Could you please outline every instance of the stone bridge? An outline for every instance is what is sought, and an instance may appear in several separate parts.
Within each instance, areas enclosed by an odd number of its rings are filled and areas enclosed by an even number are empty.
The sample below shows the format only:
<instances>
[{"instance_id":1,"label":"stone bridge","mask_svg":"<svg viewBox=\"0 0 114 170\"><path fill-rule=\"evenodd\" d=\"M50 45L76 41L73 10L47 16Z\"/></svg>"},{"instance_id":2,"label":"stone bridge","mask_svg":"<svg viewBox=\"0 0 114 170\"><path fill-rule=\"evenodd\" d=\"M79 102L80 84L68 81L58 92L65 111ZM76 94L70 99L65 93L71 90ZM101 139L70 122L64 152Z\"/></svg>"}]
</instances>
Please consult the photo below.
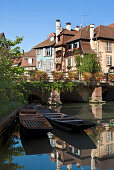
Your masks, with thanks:
<instances>
[{"instance_id":1,"label":"stone bridge","mask_svg":"<svg viewBox=\"0 0 114 170\"><path fill-rule=\"evenodd\" d=\"M37 88L32 90L30 97L29 95L29 100L30 102L34 100L38 100L43 104L61 104L65 102L85 102L98 103L102 103L106 101L114 101L114 85L104 84L100 84L100 86L91 86L93 85L88 86L86 85L73 87L73 88L72 92L69 91L59 92L55 90L42 92L41 90L37 89Z\"/></svg>"}]
</instances>

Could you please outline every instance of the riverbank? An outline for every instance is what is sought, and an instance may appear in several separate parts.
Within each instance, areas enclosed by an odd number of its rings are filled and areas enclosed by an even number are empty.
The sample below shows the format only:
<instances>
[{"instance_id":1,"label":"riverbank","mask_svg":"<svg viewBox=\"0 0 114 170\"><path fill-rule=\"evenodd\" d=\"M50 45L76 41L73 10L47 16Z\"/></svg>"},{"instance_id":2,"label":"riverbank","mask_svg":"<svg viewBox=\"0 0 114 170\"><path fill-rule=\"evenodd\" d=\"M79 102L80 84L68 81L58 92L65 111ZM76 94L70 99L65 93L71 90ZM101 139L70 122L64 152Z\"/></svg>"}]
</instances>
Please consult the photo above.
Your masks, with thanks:
<instances>
[{"instance_id":1,"label":"riverbank","mask_svg":"<svg viewBox=\"0 0 114 170\"><path fill-rule=\"evenodd\" d=\"M0 120L0 137L12 124L13 123L14 123L18 117L18 114L21 108L25 106L26 105L23 105L21 106L15 110L11 112L11 113Z\"/></svg>"}]
</instances>

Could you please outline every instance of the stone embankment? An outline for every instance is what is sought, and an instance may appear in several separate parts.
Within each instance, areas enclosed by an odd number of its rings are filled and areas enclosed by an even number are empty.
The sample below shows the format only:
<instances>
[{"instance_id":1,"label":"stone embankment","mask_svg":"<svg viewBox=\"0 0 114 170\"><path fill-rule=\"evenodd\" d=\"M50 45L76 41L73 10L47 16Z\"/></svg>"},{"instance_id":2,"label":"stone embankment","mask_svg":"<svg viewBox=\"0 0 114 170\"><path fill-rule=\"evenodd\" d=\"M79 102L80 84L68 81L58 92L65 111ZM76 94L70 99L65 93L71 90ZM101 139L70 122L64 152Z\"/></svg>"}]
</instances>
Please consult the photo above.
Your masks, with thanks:
<instances>
[{"instance_id":1,"label":"stone embankment","mask_svg":"<svg viewBox=\"0 0 114 170\"><path fill-rule=\"evenodd\" d=\"M13 124L18 116L19 112L22 107L24 107L24 105L22 106L17 109L13 111L8 115L2 119L0 121L0 136Z\"/></svg>"}]
</instances>

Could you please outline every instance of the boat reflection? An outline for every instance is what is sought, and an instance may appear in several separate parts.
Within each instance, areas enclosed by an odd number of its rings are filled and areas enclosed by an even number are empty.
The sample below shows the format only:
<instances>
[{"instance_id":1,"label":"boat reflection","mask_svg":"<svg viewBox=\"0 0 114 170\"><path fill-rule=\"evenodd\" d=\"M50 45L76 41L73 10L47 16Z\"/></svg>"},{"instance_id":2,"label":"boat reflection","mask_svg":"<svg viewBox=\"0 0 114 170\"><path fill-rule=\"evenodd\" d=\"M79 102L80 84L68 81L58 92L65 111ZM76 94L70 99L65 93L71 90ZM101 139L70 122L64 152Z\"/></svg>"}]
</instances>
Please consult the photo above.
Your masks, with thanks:
<instances>
[{"instance_id":1,"label":"boat reflection","mask_svg":"<svg viewBox=\"0 0 114 170\"><path fill-rule=\"evenodd\" d=\"M22 131L20 131L21 142L22 144L26 155L31 155L42 154L47 153L47 154L52 152L52 148L50 144L49 138L48 138L47 134L40 138L37 136L38 137L32 136L32 139L30 136L30 138L26 136L24 136Z\"/></svg>"}]
</instances>

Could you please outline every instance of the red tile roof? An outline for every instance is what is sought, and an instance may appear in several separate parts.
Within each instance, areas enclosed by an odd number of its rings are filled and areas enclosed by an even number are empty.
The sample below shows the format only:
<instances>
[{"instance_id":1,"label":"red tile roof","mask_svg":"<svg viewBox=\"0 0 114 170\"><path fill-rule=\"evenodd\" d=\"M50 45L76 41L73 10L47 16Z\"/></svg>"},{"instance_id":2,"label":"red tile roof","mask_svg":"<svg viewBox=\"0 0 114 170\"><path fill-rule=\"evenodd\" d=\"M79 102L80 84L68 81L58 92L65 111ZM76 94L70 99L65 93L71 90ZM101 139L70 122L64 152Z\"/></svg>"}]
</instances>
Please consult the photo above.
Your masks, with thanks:
<instances>
[{"instance_id":1,"label":"red tile roof","mask_svg":"<svg viewBox=\"0 0 114 170\"><path fill-rule=\"evenodd\" d=\"M24 56L27 57L35 57L36 55L36 51L37 50L33 49L28 52L24 53Z\"/></svg>"},{"instance_id":2,"label":"red tile roof","mask_svg":"<svg viewBox=\"0 0 114 170\"><path fill-rule=\"evenodd\" d=\"M25 53L23 57L22 56L22 60L21 67L35 67L36 65L36 52L35 51L37 50L33 49L29 51L30 52ZM32 58L32 64L29 64L28 61L29 58Z\"/></svg>"},{"instance_id":3,"label":"red tile roof","mask_svg":"<svg viewBox=\"0 0 114 170\"><path fill-rule=\"evenodd\" d=\"M111 27L114 27L114 23L113 23L107 26Z\"/></svg>"},{"instance_id":4,"label":"red tile roof","mask_svg":"<svg viewBox=\"0 0 114 170\"><path fill-rule=\"evenodd\" d=\"M91 50L90 42L80 41L81 48L84 54L85 53L92 53L92 48Z\"/></svg>"},{"instance_id":5,"label":"red tile roof","mask_svg":"<svg viewBox=\"0 0 114 170\"><path fill-rule=\"evenodd\" d=\"M88 26L83 28L82 28L78 31L76 32L75 36L74 36L65 43L67 43L72 42L76 40L83 39L89 39L90 37L90 32L89 34L90 27Z\"/></svg>"},{"instance_id":6,"label":"red tile roof","mask_svg":"<svg viewBox=\"0 0 114 170\"><path fill-rule=\"evenodd\" d=\"M50 41L50 38L47 39L39 44L33 47L33 49L41 48L46 47L53 46L55 43L55 39L54 41Z\"/></svg>"},{"instance_id":7,"label":"red tile roof","mask_svg":"<svg viewBox=\"0 0 114 170\"><path fill-rule=\"evenodd\" d=\"M106 26L101 25L96 28L95 29L95 34L94 38L103 38L110 39L114 39L114 27Z\"/></svg>"},{"instance_id":8,"label":"red tile roof","mask_svg":"<svg viewBox=\"0 0 114 170\"><path fill-rule=\"evenodd\" d=\"M71 30L63 29L60 34L61 35L75 35L77 31L75 30Z\"/></svg>"},{"instance_id":9,"label":"red tile roof","mask_svg":"<svg viewBox=\"0 0 114 170\"><path fill-rule=\"evenodd\" d=\"M63 29L59 35L61 38L60 37L60 42L59 42L53 46L58 47L62 45L65 45L66 42L74 36L77 32L76 30L71 30Z\"/></svg>"},{"instance_id":10,"label":"red tile roof","mask_svg":"<svg viewBox=\"0 0 114 170\"><path fill-rule=\"evenodd\" d=\"M56 34L52 32L51 32L49 36L49 38L55 36Z\"/></svg>"},{"instance_id":11,"label":"red tile roof","mask_svg":"<svg viewBox=\"0 0 114 170\"><path fill-rule=\"evenodd\" d=\"M18 58L17 58L13 61L13 65L16 64L21 64L22 58L20 57Z\"/></svg>"}]
</instances>

